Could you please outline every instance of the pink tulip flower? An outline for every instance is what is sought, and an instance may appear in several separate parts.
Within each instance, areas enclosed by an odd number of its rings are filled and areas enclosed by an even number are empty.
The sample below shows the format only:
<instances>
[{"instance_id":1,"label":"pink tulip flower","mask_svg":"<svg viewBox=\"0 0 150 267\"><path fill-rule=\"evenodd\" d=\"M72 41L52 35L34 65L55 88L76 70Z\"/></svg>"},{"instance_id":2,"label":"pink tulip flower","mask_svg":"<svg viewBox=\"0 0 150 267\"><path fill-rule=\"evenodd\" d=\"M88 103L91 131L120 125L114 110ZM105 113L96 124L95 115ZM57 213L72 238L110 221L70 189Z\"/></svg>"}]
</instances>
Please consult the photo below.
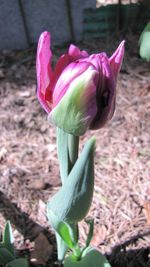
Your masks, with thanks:
<instances>
[{"instance_id":1,"label":"pink tulip flower","mask_svg":"<svg viewBox=\"0 0 150 267\"><path fill-rule=\"evenodd\" d=\"M36 67L37 73L37 96L42 106L48 114L49 119L52 123L66 132L78 136L83 135L87 129L91 129L95 130L104 126L106 122L112 118L115 109L116 89L117 76L120 70L124 54L124 41L122 41L117 49L109 59L105 53L101 53L89 55L86 51L80 51L79 48L72 44L70 46L67 53L60 57L54 69L51 67L52 54L50 47L50 32L43 32L41 35L38 43Z\"/></svg>"}]
</instances>

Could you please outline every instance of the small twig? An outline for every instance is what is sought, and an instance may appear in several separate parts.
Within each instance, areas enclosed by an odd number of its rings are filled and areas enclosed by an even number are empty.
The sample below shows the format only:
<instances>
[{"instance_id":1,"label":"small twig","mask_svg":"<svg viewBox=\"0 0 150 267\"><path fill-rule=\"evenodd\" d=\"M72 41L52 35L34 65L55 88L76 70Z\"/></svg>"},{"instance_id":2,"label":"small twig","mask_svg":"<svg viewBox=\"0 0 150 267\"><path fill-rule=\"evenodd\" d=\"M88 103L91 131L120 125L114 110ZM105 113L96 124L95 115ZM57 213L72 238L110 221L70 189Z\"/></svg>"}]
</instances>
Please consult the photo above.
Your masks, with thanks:
<instances>
[{"instance_id":1,"label":"small twig","mask_svg":"<svg viewBox=\"0 0 150 267\"><path fill-rule=\"evenodd\" d=\"M74 41L75 40L75 36L73 22L72 12L70 0L66 0L66 6L68 18L69 26L69 28L71 36L71 41Z\"/></svg>"},{"instance_id":2,"label":"small twig","mask_svg":"<svg viewBox=\"0 0 150 267\"><path fill-rule=\"evenodd\" d=\"M30 45L30 38L28 28L27 26L25 14L22 2L21 0L18 0L18 3L19 7L23 22L25 33L28 45Z\"/></svg>"}]
</instances>

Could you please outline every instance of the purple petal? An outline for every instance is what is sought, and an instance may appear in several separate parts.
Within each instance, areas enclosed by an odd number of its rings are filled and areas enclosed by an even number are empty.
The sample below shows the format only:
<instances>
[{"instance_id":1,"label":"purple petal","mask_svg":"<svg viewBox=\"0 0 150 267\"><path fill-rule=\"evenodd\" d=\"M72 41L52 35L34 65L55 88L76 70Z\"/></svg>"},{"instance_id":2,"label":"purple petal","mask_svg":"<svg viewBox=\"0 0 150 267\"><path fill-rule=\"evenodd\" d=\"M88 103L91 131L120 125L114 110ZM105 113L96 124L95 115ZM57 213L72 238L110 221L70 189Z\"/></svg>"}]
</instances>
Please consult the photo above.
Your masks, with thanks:
<instances>
[{"instance_id":1,"label":"purple petal","mask_svg":"<svg viewBox=\"0 0 150 267\"><path fill-rule=\"evenodd\" d=\"M105 123L112 118L115 108L115 107L116 87L113 74L109 64L108 58L103 54L98 56L100 57L101 70L99 72L99 84L97 90L97 105L98 111L94 119L91 124L90 128L96 130L94 129L98 129L104 126Z\"/></svg>"},{"instance_id":2,"label":"purple petal","mask_svg":"<svg viewBox=\"0 0 150 267\"><path fill-rule=\"evenodd\" d=\"M113 54L109 59L109 62L115 78L116 81L117 79L117 77L119 72L121 68L122 63L124 55L124 49L125 41L122 41L119 46Z\"/></svg>"},{"instance_id":3,"label":"purple petal","mask_svg":"<svg viewBox=\"0 0 150 267\"><path fill-rule=\"evenodd\" d=\"M64 69L71 63L76 61L77 60L81 58L84 58L88 56L88 53L85 51L80 51L80 49L74 45L72 44L71 44L68 51L68 54L65 54L63 55L59 58L55 68L53 82L55 85L56 83Z\"/></svg>"}]
</instances>

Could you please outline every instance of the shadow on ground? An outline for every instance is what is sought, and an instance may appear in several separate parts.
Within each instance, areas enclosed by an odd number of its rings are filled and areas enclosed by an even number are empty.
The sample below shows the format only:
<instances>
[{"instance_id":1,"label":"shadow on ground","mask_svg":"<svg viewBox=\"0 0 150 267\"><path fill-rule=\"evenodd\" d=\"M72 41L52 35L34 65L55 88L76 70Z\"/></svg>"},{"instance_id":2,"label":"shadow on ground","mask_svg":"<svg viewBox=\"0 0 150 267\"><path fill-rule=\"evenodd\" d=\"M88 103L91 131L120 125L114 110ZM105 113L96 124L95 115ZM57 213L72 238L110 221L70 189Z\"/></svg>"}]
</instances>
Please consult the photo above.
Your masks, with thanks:
<instances>
[{"instance_id":1,"label":"shadow on ground","mask_svg":"<svg viewBox=\"0 0 150 267\"><path fill-rule=\"evenodd\" d=\"M15 227L24 237L24 239L28 239L32 241L42 232L46 235L50 243L53 243L54 247L57 247L54 243L54 237L49 231L31 219L29 217L27 213L21 211L21 209L17 207L17 205L13 203L6 197L4 193L0 191L0 211L5 218L6 220L10 220L13 225L15 225ZM128 240L122 244L114 247L111 254L107 256L110 262L112 267L150 267L150 247L138 249L139 250L127 250L127 246L128 247L133 244L140 238L150 235L150 231L139 235L137 235ZM46 266L57 266L57 264L51 263L52 264ZM56 258L56 254L55 257L53 258Z\"/></svg>"},{"instance_id":2,"label":"shadow on ground","mask_svg":"<svg viewBox=\"0 0 150 267\"><path fill-rule=\"evenodd\" d=\"M110 262L112 267L150 267L150 247L132 250L126 250L126 246L124 243L123 245L115 247L114 248L112 251L111 255L108 256L108 258ZM131 243L133 242L131 239Z\"/></svg>"},{"instance_id":3,"label":"shadow on ground","mask_svg":"<svg viewBox=\"0 0 150 267\"><path fill-rule=\"evenodd\" d=\"M6 220L10 220L10 221L14 226L15 224L16 229L23 235L25 239L29 239L32 241L41 231L48 232L41 226L37 223L33 221L33 220L29 218L28 214L20 210L22 209L18 208L16 204L12 203L11 202L5 195L4 193L0 191L0 211L5 218Z\"/></svg>"}]
</instances>

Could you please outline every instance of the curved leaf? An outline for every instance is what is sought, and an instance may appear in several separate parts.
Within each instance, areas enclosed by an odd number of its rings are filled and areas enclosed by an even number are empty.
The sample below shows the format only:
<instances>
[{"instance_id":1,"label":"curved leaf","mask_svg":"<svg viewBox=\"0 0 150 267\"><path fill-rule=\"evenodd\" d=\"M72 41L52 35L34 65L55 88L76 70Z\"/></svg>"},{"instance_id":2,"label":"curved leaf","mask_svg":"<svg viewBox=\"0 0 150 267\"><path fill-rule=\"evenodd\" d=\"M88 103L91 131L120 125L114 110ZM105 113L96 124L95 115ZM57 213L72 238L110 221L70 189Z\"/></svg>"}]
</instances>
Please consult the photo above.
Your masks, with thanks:
<instances>
[{"instance_id":1,"label":"curved leaf","mask_svg":"<svg viewBox=\"0 0 150 267\"><path fill-rule=\"evenodd\" d=\"M93 237L94 225L94 219L90 218L86 218L88 219L85 219L85 221L89 226L89 231L86 242L86 248L89 246L91 241Z\"/></svg>"},{"instance_id":2,"label":"curved leaf","mask_svg":"<svg viewBox=\"0 0 150 267\"><path fill-rule=\"evenodd\" d=\"M12 253L13 256L15 252L14 251L14 244L13 246L14 240L12 230L12 229L11 225L9 221L6 222L8 223L6 223L3 235L3 243L7 249L8 249L10 253Z\"/></svg>"},{"instance_id":3,"label":"curved leaf","mask_svg":"<svg viewBox=\"0 0 150 267\"><path fill-rule=\"evenodd\" d=\"M22 258L18 258L20 259L16 259L10 262L5 266L7 267L28 267L28 263L26 259Z\"/></svg>"},{"instance_id":4,"label":"curved leaf","mask_svg":"<svg viewBox=\"0 0 150 267\"><path fill-rule=\"evenodd\" d=\"M77 261L73 255L70 256L65 259L64 263L64 267L111 267L111 266L105 256L103 255L97 250L90 247L89 246L84 252L82 255L82 256L81 260Z\"/></svg>"},{"instance_id":5,"label":"curved leaf","mask_svg":"<svg viewBox=\"0 0 150 267\"><path fill-rule=\"evenodd\" d=\"M91 138L87 143L84 148L80 156L76 162L69 175L68 178L60 190L50 200L47 205L47 215L50 223L53 227L53 223L52 213L57 217L59 221L63 221L69 223L69 224L76 223L81 220L85 217L90 207L93 195L94 181L94 158L95 142L95 138Z\"/></svg>"},{"instance_id":6,"label":"curved leaf","mask_svg":"<svg viewBox=\"0 0 150 267\"><path fill-rule=\"evenodd\" d=\"M3 246L0 246L0 264L4 265L13 260L14 258L14 257L8 249Z\"/></svg>"}]
</instances>

